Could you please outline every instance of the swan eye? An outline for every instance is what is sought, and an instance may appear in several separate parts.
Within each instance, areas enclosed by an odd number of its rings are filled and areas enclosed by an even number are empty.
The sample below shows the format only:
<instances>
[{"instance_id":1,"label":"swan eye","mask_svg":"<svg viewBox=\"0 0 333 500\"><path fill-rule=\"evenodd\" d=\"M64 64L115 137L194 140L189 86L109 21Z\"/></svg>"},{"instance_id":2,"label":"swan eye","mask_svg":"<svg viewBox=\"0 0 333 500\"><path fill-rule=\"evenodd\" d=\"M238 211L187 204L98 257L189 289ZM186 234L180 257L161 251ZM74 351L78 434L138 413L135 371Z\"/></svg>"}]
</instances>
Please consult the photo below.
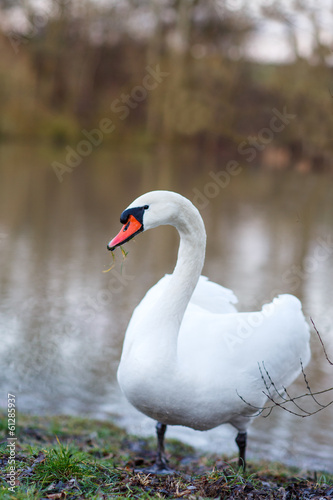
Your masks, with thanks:
<instances>
[{"instance_id":1,"label":"swan eye","mask_svg":"<svg viewBox=\"0 0 333 500\"><path fill-rule=\"evenodd\" d=\"M146 205L143 207L144 209L145 210L149 209L149 205Z\"/></svg>"}]
</instances>

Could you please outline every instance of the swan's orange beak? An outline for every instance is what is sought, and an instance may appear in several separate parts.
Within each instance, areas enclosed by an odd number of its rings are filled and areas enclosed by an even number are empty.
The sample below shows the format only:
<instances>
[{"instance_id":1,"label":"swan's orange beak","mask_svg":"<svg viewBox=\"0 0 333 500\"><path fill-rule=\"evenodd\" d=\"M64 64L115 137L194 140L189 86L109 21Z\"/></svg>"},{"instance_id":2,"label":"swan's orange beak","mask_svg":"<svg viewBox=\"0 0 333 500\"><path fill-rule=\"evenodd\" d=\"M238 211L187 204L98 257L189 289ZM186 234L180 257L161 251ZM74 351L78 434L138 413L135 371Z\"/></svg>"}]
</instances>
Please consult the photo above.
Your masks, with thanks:
<instances>
[{"instance_id":1,"label":"swan's orange beak","mask_svg":"<svg viewBox=\"0 0 333 500\"><path fill-rule=\"evenodd\" d=\"M143 224L138 221L133 215L129 215L128 219L118 234L111 240L107 246L108 250L112 251L118 246L125 243L131 239L137 234L143 230Z\"/></svg>"}]
</instances>

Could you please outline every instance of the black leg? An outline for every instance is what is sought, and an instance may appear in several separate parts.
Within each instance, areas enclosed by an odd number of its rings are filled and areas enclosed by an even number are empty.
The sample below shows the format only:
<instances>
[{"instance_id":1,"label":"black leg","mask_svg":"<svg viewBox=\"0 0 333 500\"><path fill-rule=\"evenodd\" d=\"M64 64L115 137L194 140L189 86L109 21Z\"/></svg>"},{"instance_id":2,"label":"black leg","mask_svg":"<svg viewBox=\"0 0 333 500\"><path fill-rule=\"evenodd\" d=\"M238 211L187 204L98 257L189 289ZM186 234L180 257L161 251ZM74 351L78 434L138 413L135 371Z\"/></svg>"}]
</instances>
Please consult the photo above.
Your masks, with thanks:
<instances>
[{"instance_id":1,"label":"black leg","mask_svg":"<svg viewBox=\"0 0 333 500\"><path fill-rule=\"evenodd\" d=\"M157 439L157 455L155 464L151 467L138 470L139 469L135 469L136 472L148 474L172 474L175 472L168 467L164 447L164 437L167 427L167 425L157 421L156 427Z\"/></svg>"},{"instance_id":2,"label":"black leg","mask_svg":"<svg viewBox=\"0 0 333 500\"><path fill-rule=\"evenodd\" d=\"M164 438L167 427L166 425L160 422L157 422L156 426L157 440L157 456L156 465L158 470L163 470L168 469L165 455L164 442Z\"/></svg>"},{"instance_id":3,"label":"black leg","mask_svg":"<svg viewBox=\"0 0 333 500\"><path fill-rule=\"evenodd\" d=\"M244 472L246 468L246 462L245 457L247 438L247 433L245 432L239 432L237 435L236 440L235 440L239 450L239 459L238 466L242 468Z\"/></svg>"}]
</instances>

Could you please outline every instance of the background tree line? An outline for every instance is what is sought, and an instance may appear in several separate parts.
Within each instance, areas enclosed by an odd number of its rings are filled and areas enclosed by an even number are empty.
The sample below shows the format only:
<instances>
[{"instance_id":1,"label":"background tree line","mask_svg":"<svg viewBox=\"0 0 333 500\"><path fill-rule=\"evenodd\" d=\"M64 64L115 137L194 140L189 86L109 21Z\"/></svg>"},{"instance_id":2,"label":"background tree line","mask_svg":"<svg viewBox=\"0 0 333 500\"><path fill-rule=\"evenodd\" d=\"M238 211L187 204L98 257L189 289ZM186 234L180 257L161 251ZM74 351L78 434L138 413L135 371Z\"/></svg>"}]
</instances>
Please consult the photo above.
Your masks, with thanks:
<instances>
[{"instance_id":1,"label":"background tree line","mask_svg":"<svg viewBox=\"0 0 333 500\"><path fill-rule=\"evenodd\" d=\"M0 42L0 141L29 140L48 141L61 145L79 140L82 129L94 129L103 118L111 118L116 124L115 131L106 138L112 144L141 144L170 143L195 146L226 158L240 154L240 145L257 140L257 150L268 159L271 151L275 162L281 166L297 162L300 169L315 168L320 169L329 164L332 150L333 101L332 42L326 35L322 22L324 0L312 6L304 0L291 0L288 10L280 0L264 1L257 11L235 0L137 0L101 2L90 0L53 0L37 6L33 0L0 0L1 27ZM252 36L257 34L263 23L272 20L283 25L291 56L288 61L280 64L263 63L248 56L247 48ZM273 109L295 115L294 123L270 137L259 132L268 127L273 115ZM309 53L305 57L300 49L297 27L298 17L306 21L311 41ZM153 89L141 90L148 68L158 69L166 75ZM128 113L122 119L120 105L129 106Z\"/></svg>"}]
</instances>

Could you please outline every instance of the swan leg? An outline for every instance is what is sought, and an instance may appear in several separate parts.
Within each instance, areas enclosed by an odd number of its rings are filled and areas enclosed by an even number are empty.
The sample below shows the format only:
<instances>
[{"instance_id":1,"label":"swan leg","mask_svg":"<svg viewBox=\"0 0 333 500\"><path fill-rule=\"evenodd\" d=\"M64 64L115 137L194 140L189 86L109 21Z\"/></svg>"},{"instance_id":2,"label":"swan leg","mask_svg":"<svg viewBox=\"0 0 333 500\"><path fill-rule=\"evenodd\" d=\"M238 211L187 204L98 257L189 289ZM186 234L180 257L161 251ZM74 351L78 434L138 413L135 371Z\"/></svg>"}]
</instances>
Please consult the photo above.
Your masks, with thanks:
<instances>
[{"instance_id":1,"label":"swan leg","mask_svg":"<svg viewBox=\"0 0 333 500\"><path fill-rule=\"evenodd\" d=\"M157 422L156 426L157 440L157 453L156 466L157 470L166 470L168 469L167 462L165 454L164 442L164 438L167 427L168 426L160 422Z\"/></svg>"},{"instance_id":2,"label":"swan leg","mask_svg":"<svg viewBox=\"0 0 333 500\"><path fill-rule=\"evenodd\" d=\"M246 468L246 463L245 456L247 440L247 432L238 432L237 436L235 440L239 450L239 457L238 466L243 469L244 472Z\"/></svg>"},{"instance_id":3,"label":"swan leg","mask_svg":"<svg viewBox=\"0 0 333 500\"><path fill-rule=\"evenodd\" d=\"M135 472L143 473L148 474L158 474L156 475L165 474L172 474L175 472L168 467L164 447L164 437L167 427L167 425L157 421L156 427L157 439L157 455L155 464L147 468L141 469L135 469Z\"/></svg>"}]
</instances>

